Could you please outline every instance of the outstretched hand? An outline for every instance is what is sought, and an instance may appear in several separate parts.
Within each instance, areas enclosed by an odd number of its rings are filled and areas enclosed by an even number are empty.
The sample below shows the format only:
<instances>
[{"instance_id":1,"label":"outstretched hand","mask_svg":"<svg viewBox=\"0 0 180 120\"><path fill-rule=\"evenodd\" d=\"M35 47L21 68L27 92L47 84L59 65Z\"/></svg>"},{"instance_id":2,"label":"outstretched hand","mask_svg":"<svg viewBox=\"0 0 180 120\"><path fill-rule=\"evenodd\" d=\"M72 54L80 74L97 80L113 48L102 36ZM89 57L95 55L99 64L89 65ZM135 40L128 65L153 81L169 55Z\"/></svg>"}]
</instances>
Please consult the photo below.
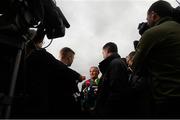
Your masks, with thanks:
<instances>
[{"instance_id":1,"label":"outstretched hand","mask_svg":"<svg viewBox=\"0 0 180 120\"><path fill-rule=\"evenodd\" d=\"M82 81L86 79L86 76L80 76L80 81Z\"/></svg>"}]
</instances>

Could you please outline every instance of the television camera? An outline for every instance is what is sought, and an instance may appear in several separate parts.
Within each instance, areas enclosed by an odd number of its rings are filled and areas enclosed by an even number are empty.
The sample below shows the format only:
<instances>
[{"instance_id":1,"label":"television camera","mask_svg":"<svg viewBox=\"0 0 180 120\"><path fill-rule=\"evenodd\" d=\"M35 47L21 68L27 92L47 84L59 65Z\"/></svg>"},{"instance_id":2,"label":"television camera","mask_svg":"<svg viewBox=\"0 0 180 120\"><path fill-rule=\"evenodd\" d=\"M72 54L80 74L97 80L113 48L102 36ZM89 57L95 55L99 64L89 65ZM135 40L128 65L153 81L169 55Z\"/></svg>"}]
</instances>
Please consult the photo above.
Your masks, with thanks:
<instances>
[{"instance_id":1,"label":"television camera","mask_svg":"<svg viewBox=\"0 0 180 120\"><path fill-rule=\"evenodd\" d=\"M0 31L3 31L3 33L11 34L15 33L16 34L25 34L27 33L29 28L38 28L38 27L40 23L42 28L43 27L45 31L48 38L49 39L57 38L59 37L63 37L65 34L65 27L69 29L70 26L64 15L58 6L56 6L55 1L51 0L6 0L8 1L3 0L0 4L0 15L1 13L0 20Z\"/></svg>"},{"instance_id":2,"label":"television camera","mask_svg":"<svg viewBox=\"0 0 180 120\"><path fill-rule=\"evenodd\" d=\"M46 35L48 39L55 39L53 38L63 37L65 34L65 29L71 27L61 10L56 4L55 1L51 0L1 0L0 3L0 51L1 55L0 64L1 68L0 70L1 78L3 78L0 82L1 85L0 90L0 118L9 118L10 116L11 106L14 95L15 88L21 60L23 57L24 47L25 49L26 43L31 39L27 38L31 28L42 29ZM5 112L1 112L3 111L3 109ZM5 111L4 109L5 105Z\"/></svg>"}]
</instances>

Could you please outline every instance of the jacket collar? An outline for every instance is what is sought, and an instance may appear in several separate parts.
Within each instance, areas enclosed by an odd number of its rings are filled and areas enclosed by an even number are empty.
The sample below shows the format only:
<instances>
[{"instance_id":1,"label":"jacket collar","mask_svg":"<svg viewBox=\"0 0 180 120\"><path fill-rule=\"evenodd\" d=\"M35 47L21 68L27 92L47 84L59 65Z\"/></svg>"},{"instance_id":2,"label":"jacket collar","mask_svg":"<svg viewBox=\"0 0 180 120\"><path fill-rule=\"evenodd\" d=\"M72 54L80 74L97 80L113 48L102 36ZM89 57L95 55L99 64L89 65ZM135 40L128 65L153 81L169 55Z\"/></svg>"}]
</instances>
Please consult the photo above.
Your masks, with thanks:
<instances>
[{"instance_id":1,"label":"jacket collar","mask_svg":"<svg viewBox=\"0 0 180 120\"><path fill-rule=\"evenodd\" d=\"M155 25L156 26L161 24L167 21L172 21L173 20L172 17L164 17L162 18L158 21L157 22Z\"/></svg>"},{"instance_id":2,"label":"jacket collar","mask_svg":"<svg viewBox=\"0 0 180 120\"><path fill-rule=\"evenodd\" d=\"M113 54L105 59L101 62L99 64L99 68L102 74L104 74L112 60L116 58L121 58L119 54L117 53L113 53Z\"/></svg>"}]
</instances>

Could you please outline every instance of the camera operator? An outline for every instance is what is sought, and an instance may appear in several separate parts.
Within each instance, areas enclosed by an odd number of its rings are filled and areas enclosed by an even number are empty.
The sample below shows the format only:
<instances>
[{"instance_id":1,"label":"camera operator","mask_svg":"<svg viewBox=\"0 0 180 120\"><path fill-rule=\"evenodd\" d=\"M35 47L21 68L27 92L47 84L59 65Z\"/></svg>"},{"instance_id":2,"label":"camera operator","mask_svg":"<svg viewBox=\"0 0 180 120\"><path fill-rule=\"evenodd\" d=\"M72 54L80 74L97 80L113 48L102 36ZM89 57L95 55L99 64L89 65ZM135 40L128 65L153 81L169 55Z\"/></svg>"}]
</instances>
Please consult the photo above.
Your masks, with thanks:
<instances>
[{"instance_id":1,"label":"camera operator","mask_svg":"<svg viewBox=\"0 0 180 120\"><path fill-rule=\"evenodd\" d=\"M21 117L26 116L32 117L41 116L50 116L55 110L53 109L51 113L49 112L53 107L49 108L49 102L50 95L48 90L54 85L48 83L47 78L49 81L48 77L40 77L41 75L44 76L42 68L45 70L46 63L51 64L47 66L51 68L54 64L54 70L57 69L64 72L63 67L56 67L57 62L53 56L44 49L38 49L36 45L38 45L43 40L45 33L48 39L52 39L65 36L65 28L69 28L70 26L68 22L59 7L56 5L55 0L0 0L0 45L1 57L0 61L1 67L0 71L2 79L0 83L0 118L9 118L11 113L11 106L13 106L13 116L17 116ZM30 46L25 46L29 39L27 36L30 28L39 28L40 24L45 32L38 32L34 41L30 41L31 45ZM34 70L37 74L37 78L30 81L32 77L28 75L33 74ZM35 59L34 66L28 66L32 63L27 62ZM23 60L26 56L27 58L25 62L26 66L23 64ZM47 68L49 72L50 75L54 72ZM42 62L38 61L38 57L41 58L42 56ZM22 77L26 77L26 70L27 72L27 81ZM29 103L29 105L25 106L24 107L23 103ZM30 71L36 67L40 66L40 68ZM39 81L45 78L43 82ZM36 95L33 90L37 91ZM35 89L30 90L31 87ZM37 58L37 54L40 54ZM49 59L52 62L48 62ZM23 70L20 68L26 68ZM52 78L53 80L58 78ZM38 81L32 81L36 79ZM37 100L33 99L37 97ZM24 48L28 47L28 49ZM40 62L40 64L37 63Z\"/></svg>"},{"instance_id":2,"label":"camera operator","mask_svg":"<svg viewBox=\"0 0 180 120\"><path fill-rule=\"evenodd\" d=\"M132 67L135 72L140 68L144 67L144 63L146 63L148 72L148 76L147 81L150 80L150 87L153 97L153 109L152 111L155 118L180 118L180 102L179 104L180 98L180 70L179 65L180 67L180 53L177 51L180 51L180 40L179 42L180 36L180 24L173 19L175 10L168 2L161 0L153 3L150 7L147 13L147 21L150 28L143 33L136 50L136 53L133 59Z\"/></svg>"},{"instance_id":3,"label":"camera operator","mask_svg":"<svg viewBox=\"0 0 180 120\"><path fill-rule=\"evenodd\" d=\"M26 59L26 74L27 78L26 83L26 100L23 101L20 106L14 107L15 112L13 117L16 118L75 118L80 116L80 106L77 106L77 103L74 98L73 95L77 88L76 78L75 78L70 74L72 73L70 69L65 65L58 60L56 59L49 53L44 49L39 47L33 47L35 48ZM35 44L35 46L39 46L42 42L45 34L41 31L37 31L37 34L33 40Z\"/></svg>"}]
</instances>

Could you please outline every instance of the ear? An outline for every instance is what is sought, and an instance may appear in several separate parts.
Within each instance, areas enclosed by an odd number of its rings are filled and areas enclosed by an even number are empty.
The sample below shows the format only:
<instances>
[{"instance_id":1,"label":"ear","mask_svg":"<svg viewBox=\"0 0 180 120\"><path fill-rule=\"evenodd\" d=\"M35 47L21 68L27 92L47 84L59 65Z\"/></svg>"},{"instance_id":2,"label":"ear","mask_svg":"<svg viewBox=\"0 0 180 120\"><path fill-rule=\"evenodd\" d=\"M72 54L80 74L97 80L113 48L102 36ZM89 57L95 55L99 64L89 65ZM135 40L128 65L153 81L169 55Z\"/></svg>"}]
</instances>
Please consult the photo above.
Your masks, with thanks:
<instances>
[{"instance_id":1,"label":"ear","mask_svg":"<svg viewBox=\"0 0 180 120\"><path fill-rule=\"evenodd\" d=\"M108 52L107 55L108 57L112 55L112 52Z\"/></svg>"}]
</instances>

